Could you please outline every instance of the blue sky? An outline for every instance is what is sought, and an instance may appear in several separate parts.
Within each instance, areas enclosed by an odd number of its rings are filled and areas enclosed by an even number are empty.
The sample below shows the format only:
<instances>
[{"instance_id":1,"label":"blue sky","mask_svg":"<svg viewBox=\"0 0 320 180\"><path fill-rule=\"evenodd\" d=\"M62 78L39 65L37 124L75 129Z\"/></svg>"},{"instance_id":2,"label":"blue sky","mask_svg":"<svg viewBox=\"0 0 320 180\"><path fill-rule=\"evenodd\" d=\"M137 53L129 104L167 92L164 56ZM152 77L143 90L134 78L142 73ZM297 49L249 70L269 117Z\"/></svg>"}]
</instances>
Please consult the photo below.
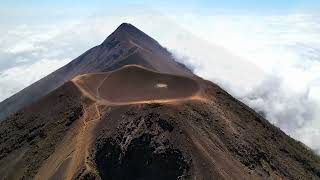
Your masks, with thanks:
<instances>
[{"instance_id":1,"label":"blue sky","mask_svg":"<svg viewBox=\"0 0 320 180\"><path fill-rule=\"evenodd\" d=\"M80 0L76 1L56 0L30 0L26 1L10 0L2 0L0 10L0 26L5 26L7 27L11 24L24 23L32 24L33 23L43 23L49 21L56 21L85 18L93 16L97 14L106 16L124 14L128 13L135 14L126 8L134 9L138 9L143 13L149 11L153 11L167 15L190 13L209 15L216 13L239 13L256 15L261 14L275 15L276 14L301 13L309 13L318 14L320 7L320 0L188 0L184 1L180 0L165 0L161 1L147 0L119 0L115 1L95 0Z\"/></svg>"},{"instance_id":2,"label":"blue sky","mask_svg":"<svg viewBox=\"0 0 320 180\"><path fill-rule=\"evenodd\" d=\"M180 8L191 8L212 9L247 10L294 10L298 9L306 11L307 10L312 10L314 11L320 8L320 1L318 0L253 0L198 0L180 1L176 0L168 1L160 1L156 2L151 0L135 0L133 1L125 0L109 1L111 2L100 0L90 0L92 1L84 0L73 1L57 0L54 1L50 0L30 0L26 1L10 0L6 0L1 2L3 8L7 8L28 7L28 8L33 7L53 7L86 8L91 7L95 8L103 5L108 6L117 6L135 4L140 4L149 6L154 7L162 7L179 9Z\"/></svg>"}]
</instances>

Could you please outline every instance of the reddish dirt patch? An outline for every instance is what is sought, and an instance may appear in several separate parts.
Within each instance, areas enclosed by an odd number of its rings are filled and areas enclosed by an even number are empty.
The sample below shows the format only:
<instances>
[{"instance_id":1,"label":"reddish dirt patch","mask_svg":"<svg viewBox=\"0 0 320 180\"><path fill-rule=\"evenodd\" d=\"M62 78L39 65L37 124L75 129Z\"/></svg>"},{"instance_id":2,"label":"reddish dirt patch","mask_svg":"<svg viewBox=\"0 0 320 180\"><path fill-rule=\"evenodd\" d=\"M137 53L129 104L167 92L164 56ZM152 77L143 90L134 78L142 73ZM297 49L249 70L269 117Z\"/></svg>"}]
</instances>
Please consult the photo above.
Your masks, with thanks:
<instances>
[{"instance_id":1,"label":"reddish dirt patch","mask_svg":"<svg viewBox=\"0 0 320 180\"><path fill-rule=\"evenodd\" d=\"M122 69L118 71L111 73L104 81L98 89L99 96L104 99L108 101L121 103L121 102L144 101L154 100L173 99L180 99L187 98L196 94L199 88L198 84L193 80L189 78L185 77L178 76L158 73L151 71L135 66L130 66Z\"/></svg>"}]
</instances>

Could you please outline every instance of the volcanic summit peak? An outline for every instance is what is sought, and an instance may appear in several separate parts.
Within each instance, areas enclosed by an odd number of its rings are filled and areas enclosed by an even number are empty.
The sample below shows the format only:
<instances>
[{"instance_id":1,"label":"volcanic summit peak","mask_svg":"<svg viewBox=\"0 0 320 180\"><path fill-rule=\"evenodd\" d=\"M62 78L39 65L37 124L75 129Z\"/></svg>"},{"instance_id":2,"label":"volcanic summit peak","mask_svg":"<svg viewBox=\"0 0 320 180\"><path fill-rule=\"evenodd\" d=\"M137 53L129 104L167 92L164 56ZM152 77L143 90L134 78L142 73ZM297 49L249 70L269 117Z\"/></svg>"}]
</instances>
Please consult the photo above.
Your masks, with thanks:
<instances>
[{"instance_id":1,"label":"volcanic summit peak","mask_svg":"<svg viewBox=\"0 0 320 180\"><path fill-rule=\"evenodd\" d=\"M129 23L124 23L120 24L116 30L113 32L118 33L123 33L125 32L131 34L129 35L134 35L147 36L147 34L146 34L142 31L133 25Z\"/></svg>"},{"instance_id":2,"label":"volcanic summit peak","mask_svg":"<svg viewBox=\"0 0 320 180\"><path fill-rule=\"evenodd\" d=\"M103 43L103 44L113 40L115 38L119 40L126 41L133 41L137 43L142 44L149 47L150 49L151 47L158 48L162 48L162 47L158 42L148 35L133 25L129 23L123 23L119 26L118 26L116 30L109 36L107 38Z\"/></svg>"},{"instance_id":3,"label":"volcanic summit peak","mask_svg":"<svg viewBox=\"0 0 320 180\"><path fill-rule=\"evenodd\" d=\"M127 31L131 31L136 30L141 31L133 25L129 23L123 22L125 23L120 24L118 28L117 27L116 31L124 31L122 30Z\"/></svg>"}]
</instances>

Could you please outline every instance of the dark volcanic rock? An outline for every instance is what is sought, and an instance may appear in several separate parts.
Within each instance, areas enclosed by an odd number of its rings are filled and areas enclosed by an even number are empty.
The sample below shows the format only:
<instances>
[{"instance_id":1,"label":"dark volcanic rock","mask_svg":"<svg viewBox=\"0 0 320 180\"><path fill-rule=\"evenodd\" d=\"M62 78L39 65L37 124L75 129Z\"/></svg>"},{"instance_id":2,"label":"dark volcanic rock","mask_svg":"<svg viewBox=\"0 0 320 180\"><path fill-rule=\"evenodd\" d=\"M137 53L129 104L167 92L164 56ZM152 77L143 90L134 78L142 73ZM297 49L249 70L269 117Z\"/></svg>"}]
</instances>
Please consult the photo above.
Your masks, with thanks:
<instances>
[{"instance_id":1,"label":"dark volcanic rock","mask_svg":"<svg viewBox=\"0 0 320 180\"><path fill-rule=\"evenodd\" d=\"M20 109L0 123L0 179L135 179L139 180L156 179L283 179L320 179L320 158L302 144L296 141L271 124L260 115L231 96L217 85L197 77L181 65L173 61L169 53L154 40L131 25L123 24L100 45L88 51L72 62L0 104L1 117ZM89 74L76 75L90 72Z\"/></svg>"}]
</instances>

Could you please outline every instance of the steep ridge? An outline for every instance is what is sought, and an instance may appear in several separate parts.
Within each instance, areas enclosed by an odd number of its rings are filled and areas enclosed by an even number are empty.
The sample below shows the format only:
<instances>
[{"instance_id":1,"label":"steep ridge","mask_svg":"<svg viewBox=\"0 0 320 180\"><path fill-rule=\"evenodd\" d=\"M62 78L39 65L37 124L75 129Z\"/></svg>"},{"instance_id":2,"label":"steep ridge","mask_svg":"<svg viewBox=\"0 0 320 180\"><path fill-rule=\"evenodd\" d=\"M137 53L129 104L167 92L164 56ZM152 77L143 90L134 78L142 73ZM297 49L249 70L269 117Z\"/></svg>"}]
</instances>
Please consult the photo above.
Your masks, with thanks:
<instances>
[{"instance_id":1,"label":"steep ridge","mask_svg":"<svg viewBox=\"0 0 320 180\"><path fill-rule=\"evenodd\" d=\"M299 142L295 141L244 104L238 101L212 82L207 81L180 69L180 65L174 66L181 70L158 70L171 65L165 65L166 61L160 60L151 64L150 58L135 53L124 58L115 66L103 66L110 68L104 72L95 72L75 76L58 88L10 116L0 123L0 176L4 179L129 179L137 180L160 179L304 179L320 179L320 158ZM149 39L143 41L139 48L148 51L161 47ZM130 27L121 39L130 36L134 40L141 38L140 34L133 36L136 30Z\"/></svg>"},{"instance_id":2,"label":"steep ridge","mask_svg":"<svg viewBox=\"0 0 320 180\"><path fill-rule=\"evenodd\" d=\"M132 25L131 24L123 23L101 44L89 50L63 67L31 85L9 98L0 103L0 120L13 113L25 106L28 105L37 100L76 76L81 74L103 72L114 70L128 64L136 64L159 71L159 72L184 75L192 76L192 73L183 65L175 61L169 52L156 41Z\"/></svg>"}]
</instances>

